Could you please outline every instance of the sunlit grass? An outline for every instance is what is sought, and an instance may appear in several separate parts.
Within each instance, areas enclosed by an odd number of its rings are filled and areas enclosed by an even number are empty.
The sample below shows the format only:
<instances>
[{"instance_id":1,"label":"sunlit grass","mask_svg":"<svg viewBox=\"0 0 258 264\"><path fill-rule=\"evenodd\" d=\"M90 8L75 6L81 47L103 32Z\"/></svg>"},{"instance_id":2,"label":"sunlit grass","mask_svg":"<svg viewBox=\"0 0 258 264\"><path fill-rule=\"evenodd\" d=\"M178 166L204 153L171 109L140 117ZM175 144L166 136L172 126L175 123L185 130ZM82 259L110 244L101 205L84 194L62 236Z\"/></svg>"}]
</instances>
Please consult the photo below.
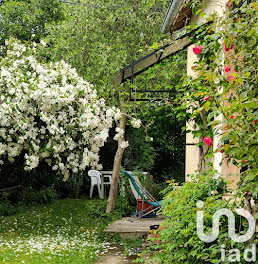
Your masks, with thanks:
<instances>
[{"instance_id":1,"label":"sunlit grass","mask_svg":"<svg viewBox=\"0 0 258 264\"><path fill-rule=\"evenodd\" d=\"M104 213L105 206L105 202L98 199L90 200L92 199L82 200L59 200L44 206L40 205L28 208L22 213L7 217L0 217L0 263L93 263L96 258L109 247L109 243L105 242L103 234L103 230L107 224L111 221L111 217L106 217Z\"/></svg>"}]
</instances>

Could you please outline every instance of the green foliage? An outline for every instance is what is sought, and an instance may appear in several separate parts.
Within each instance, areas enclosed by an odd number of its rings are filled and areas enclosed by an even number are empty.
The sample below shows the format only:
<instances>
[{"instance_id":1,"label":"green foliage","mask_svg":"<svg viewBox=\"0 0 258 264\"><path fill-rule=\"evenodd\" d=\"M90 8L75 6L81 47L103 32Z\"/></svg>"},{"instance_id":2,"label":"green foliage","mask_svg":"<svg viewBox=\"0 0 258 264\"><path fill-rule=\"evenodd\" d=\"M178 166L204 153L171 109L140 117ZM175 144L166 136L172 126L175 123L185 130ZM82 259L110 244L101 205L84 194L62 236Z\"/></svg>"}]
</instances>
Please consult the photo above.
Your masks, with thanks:
<instances>
[{"instance_id":1,"label":"green foliage","mask_svg":"<svg viewBox=\"0 0 258 264\"><path fill-rule=\"evenodd\" d=\"M135 101L132 111L132 115L137 115L142 121L146 139L151 139L150 144L155 152L154 165L151 172L156 182L167 180L172 178L179 182L184 182L185 152L185 132L181 132L185 124L186 120L189 116L179 102L182 95L180 89L182 86L182 78L186 73L186 51L183 50L178 53L151 67L139 75L135 77L135 82L131 87L136 91L147 90L156 91L160 90L165 91L170 91L170 93L162 93L158 92L152 93L144 92L146 93L132 93L132 98L139 99L150 99L149 103ZM135 156L135 162L139 159ZM160 101L153 101L156 99L162 100ZM135 137L133 140L138 141Z\"/></svg>"},{"instance_id":2,"label":"green foliage","mask_svg":"<svg viewBox=\"0 0 258 264\"><path fill-rule=\"evenodd\" d=\"M141 52L154 42L164 39L166 36L162 35L157 25L162 23L163 17L160 10L144 8L139 9L129 8L104 8L66 4L62 3L65 18L63 22L57 25L49 24L47 28L49 33L45 40L48 44L46 49L42 50L42 58L54 61L63 59L77 69L80 75L85 78L97 88L100 95L108 100L110 104L118 104L118 96L123 94L128 87L123 88L123 86L113 90L112 77L122 68L133 61L143 56ZM153 6L166 7L167 1L163 0L154 0L144 1L140 0L134 1L126 1L126 6ZM123 0L110 0L105 2L105 5L125 5ZM93 3L98 5L103 5L103 1L97 0ZM84 0L80 3L89 3Z\"/></svg>"},{"instance_id":3,"label":"green foliage","mask_svg":"<svg viewBox=\"0 0 258 264\"><path fill-rule=\"evenodd\" d=\"M9 200L4 200L6 201L0 201L0 216L7 216L15 214L18 211L15 206L13 206Z\"/></svg>"},{"instance_id":4,"label":"green foliage","mask_svg":"<svg viewBox=\"0 0 258 264\"><path fill-rule=\"evenodd\" d=\"M135 251L138 247L139 249L142 245L142 240L139 236L138 238L133 240L134 239L126 239L122 241L124 249L124 252L125 256L128 256L131 250L132 252L133 248Z\"/></svg>"},{"instance_id":5,"label":"green foliage","mask_svg":"<svg viewBox=\"0 0 258 264\"><path fill-rule=\"evenodd\" d=\"M125 152L124 165L130 170L137 170L137 164L140 171L148 171L153 175L156 182L167 180L172 178L179 182L184 182L185 140L185 133L182 133L182 127L185 126L185 119L179 120L176 117L176 112L174 112L173 106L167 104L174 104L170 102L166 103L162 102L152 102L148 104L144 103L139 104L137 108L137 115L142 121L142 127L138 129L129 129L127 137L130 143L129 147Z\"/></svg>"},{"instance_id":6,"label":"green foliage","mask_svg":"<svg viewBox=\"0 0 258 264\"><path fill-rule=\"evenodd\" d=\"M16 207L12 204L10 200L7 199L8 193L4 192L2 193L0 193L0 216L7 216L12 215L20 211L20 208Z\"/></svg>"},{"instance_id":7,"label":"green foliage","mask_svg":"<svg viewBox=\"0 0 258 264\"><path fill-rule=\"evenodd\" d=\"M126 138L129 142L129 146L125 151L122 163L122 166L129 171L146 171L153 175L155 183L159 183L172 178L179 182L184 182L185 138L185 134L180 131L185 124L185 120L179 120L178 121L172 108L163 102L155 102L147 103L143 102L138 104L136 108L137 114L131 113L142 120L142 126L137 129L133 128L128 125L126 129ZM112 139L115 133L111 130L110 137L100 153L100 162L106 170L112 170L114 156L116 151L116 142Z\"/></svg>"},{"instance_id":8,"label":"green foliage","mask_svg":"<svg viewBox=\"0 0 258 264\"><path fill-rule=\"evenodd\" d=\"M181 79L186 73L186 65L187 55L186 50L182 50L177 53L169 57L147 69L146 71L140 74L135 77L135 83L130 87L134 90L139 92L136 93L132 92L132 98L138 99L143 98L143 99L148 98L150 99L149 105L150 109L152 104L155 105L154 99L163 99L162 103L169 101L172 110L177 103L175 99L177 96L177 86L181 87L182 83ZM139 90L149 91L156 91L156 93L140 93ZM159 90L166 91L170 91L170 93L158 93ZM139 107L137 110L141 112ZM146 102L142 103L146 105ZM140 107L142 105L139 103ZM137 105L137 102L134 103ZM156 105L158 104L156 101Z\"/></svg>"},{"instance_id":9,"label":"green foliage","mask_svg":"<svg viewBox=\"0 0 258 264\"><path fill-rule=\"evenodd\" d=\"M21 191L19 191L18 196L19 203L22 204L26 205L31 204L45 204L57 199L58 196L54 186L50 186L50 187L38 190L34 189L31 187L23 187Z\"/></svg>"},{"instance_id":10,"label":"green foliage","mask_svg":"<svg viewBox=\"0 0 258 264\"><path fill-rule=\"evenodd\" d=\"M156 156L156 149L152 146L151 142L146 141L146 136L144 131L142 127L137 129L129 127L128 127L126 131L126 140L128 140L130 144L128 148L125 151L122 164L128 170L134 170L149 171L153 168Z\"/></svg>"},{"instance_id":11,"label":"green foliage","mask_svg":"<svg viewBox=\"0 0 258 264\"><path fill-rule=\"evenodd\" d=\"M244 243L233 243L228 237L228 222L226 217L221 218L220 223L220 234L217 240L211 243L202 242L197 235L196 224L196 216L197 208L196 203L203 200L204 204L203 210L204 212L205 234L211 232L212 222L212 218L214 214L218 209L227 208L233 211L237 205L235 202L222 200L222 196L226 188L221 188L221 182L213 178L215 173L208 172L201 175L195 176L196 181L186 182L181 189L173 190L174 183L167 188L165 198L163 202L163 215L167 217L165 223L166 229L162 230L160 237L161 243L153 247L160 250L155 257L160 261L157 263L183 263L190 264L213 263L228 263L221 260L221 245L224 244L227 252L233 248L237 248L242 251L248 245ZM236 215L236 230L243 232L247 230L248 222Z\"/></svg>"},{"instance_id":12,"label":"green foliage","mask_svg":"<svg viewBox=\"0 0 258 264\"><path fill-rule=\"evenodd\" d=\"M48 33L45 26L47 23L56 22L62 20L62 14L59 1L49 0L30 0L26 1L16 0L5 0L0 9L1 15L0 26L1 30L0 43L3 44L5 40L11 38L9 37L14 37L18 39L27 41L32 40L37 42Z\"/></svg>"},{"instance_id":13,"label":"green foliage","mask_svg":"<svg viewBox=\"0 0 258 264\"><path fill-rule=\"evenodd\" d=\"M208 19L211 23L196 31L193 40L196 46L201 45L202 49L198 56L194 69L196 73L194 78L186 77L183 84L177 87L178 94L176 99L179 104L176 110L178 118L187 118L196 122L194 136L202 138L207 136L212 138L214 134L222 133L221 140L215 151L224 153L227 163L231 162L241 170L241 176L238 189L238 197L252 199L257 203L257 111L257 74L256 70L257 60L256 37L252 30L257 27L257 3L243 0L239 6L237 1L231 1L227 16L219 17L213 14ZM196 228L196 202L200 200L204 201L204 219L207 233L211 231L212 217L218 209L227 208L233 211L236 207L244 205L226 201L221 199L225 185L222 181L218 182L214 179L215 174L211 169L203 176L198 176L191 182L185 183L181 189L173 191L173 185L168 188L163 204L164 208L163 214L168 217L165 224L167 228L162 231L160 237L162 244L154 246L155 249L161 249L155 256L159 263L187 263L191 264L208 263L229 263L228 261L224 262L221 258L221 246L224 245L228 254L230 249L239 249L241 253L241 263L245 263L242 253L251 244L258 244L255 238L245 243L234 243L228 236L228 227L227 218L222 218L220 224L220 234L217 240L211 243L204 243L198 238ZM236 215L236 230L242 234L247 230L248 224L245 220ZM209 147L205 153L207 159L213 156L213 148ZM205 144L200 142L200 148L205 151ZM225 65L220 61L224 53ZM219 130L219 125L223 125L223 131ZM223 115L223 124L219 120ZM184 117L183 112L189 112ZM198 0L193 3L199 5ZM218 27L224 30L217 31Z\"/></svg>"},{"instance_id":14,"label":"green foliage","mask_svg":"<svg viewBox=\"0 0 258 264\"><path fill-rule=\"evenodd\" d=\"M215 148L215 152L222 152L227 163L232 163L238 167L241 172L241 179L239 183L239 196L246 195L257 201L257 177L258 173L257 164L257 150L258 146L257 123L257 73L256 69L257 61L256 36L253 32L254 28L257 28L257 3L250 1L230 1L230 6L226 16L220 17L212 13L208 19L209 24L196 31L193 40L196 46L201 45L202 49L198 55L198 60L194 67L196 77L186 77L179 90L179 95L177 99L180 104L179 110L188 111L189 115L188 118L195 121L195 128L193 135L202 139L206 136L211 137L222 134L219 144ZM206 152L208 158L213 156L213 150L210 146ZM201 141L200 147L205 150L205 144ZM222 55L226 59L222 65ZM220 126L223 126L223 131L220 131ZM190 31L195 25L189 27ZM218 28L223 29L218 32Z\"/></svg>"},{"instance_id":15,"label":"green foliage","mask_svg":"<svg viewBox=\"0 0 258 264\"><path fill-rule=\"evenodd\" d=\"M167 184L163 181L162 183L160 178L156 178L156 179L151 175L147 174L146 176L140 178L141 183L144 188L158 201L162 200L163 199L163 195L162 193L167 186Z\"/></svg>"},{"instance_id":16,"label":"green foliage","mask_svg":"<svg viewBox=\"0 0 258 264\"><path fill-rule=\"evenodd\" d=\"M57 175L59 174L53 175L48 175L53 178L49 181L53 182L53 185L57 193L59 198L76 198L80 197L82 193L85 193L85 184L88 188L90 184L90 180L86 172L84 173L73 174L68 180L64 182L63 179L62 175Z\"/></svg>"}]
</instances>

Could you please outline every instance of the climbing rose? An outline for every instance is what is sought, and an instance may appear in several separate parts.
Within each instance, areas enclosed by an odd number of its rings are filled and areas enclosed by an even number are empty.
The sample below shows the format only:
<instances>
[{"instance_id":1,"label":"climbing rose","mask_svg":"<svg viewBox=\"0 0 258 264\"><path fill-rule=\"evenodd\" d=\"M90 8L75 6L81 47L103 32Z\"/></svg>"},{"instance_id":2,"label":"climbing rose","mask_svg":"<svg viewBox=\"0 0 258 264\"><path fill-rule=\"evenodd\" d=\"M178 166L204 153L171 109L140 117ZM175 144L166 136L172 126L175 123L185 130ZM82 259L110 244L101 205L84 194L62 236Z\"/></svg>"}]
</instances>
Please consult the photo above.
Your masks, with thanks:
<instances>
[{"instance_id":1,"label":"climbing rose","mask_svg":"<svg viewBox=\"0 0 258 264\"><path fill-rule=\"evenodd\" d=\"M247 161L248 160L243 160L242 163L246 163Z\"/></svg>"},{"instance_id":2,"label":"climbing rose","mask_svg":"<svg viewBox=\"0 0 258 264\"><path fill-rule=\"evenodd\" d=\"M209 96L205 96L203 99L203 101L207 102L209 100Z\"/></svg>"},{"instance_id":3,"label":"climbing rose","mask_svg":"<svg viewBox=\"0 0 258 264\"><path fill-rule=\"evenodd\" d=\"M208 146L213 145L212 139L209 137L204 137L203 142Z\"/></svg>"},{"instance_id":4,"label":"climbing rose","mask_svg":"<svg viewBox=\"0 0 258 264\"><path fill-rule=\"evenodd\" d=\"M225 69L225 72L229 72L230 71L230 67L228 65Z\"/></svg>"},{"instance_id":5,"label":"climbing rose","mask_svg":"<svg viewBox=\"0 0 258 264\"><path fill-rule=\"evenodd\" d=\"M233 43L230 47L226 47L228 46L224 43L223 44L225 47L225 51L229 51L231 49L235 47L235 45Z\"/></svg>"},{"instance_id":6,"label":"climbing rose","mask_svg":"<svg viewBox=\"0 0 258 264\"><path fill-rule=\"evenodd\" d=\"M200 46L197 46L193 48L193 52L197 55L197 54L201 53L202 49L202 45L198 45Z\"/></svg>"},{"instance_id":7,"label":"climbing rose","mask_svg":"<svg viewBox=\"0 0 258 264\"><path fill-rule=\"evenodd\" d=\"M230 118L228 119L233 119L235 117L232 115L228 117Z\"/></svg>"},{"instance_id":8,"label":"climbing rose","mask_svg":"<svg viewBox=\"0 0 258 264\"><path fill-rule=\"evenodd\" d=\"M234 81L235 77L234 75L230 75L229 77L229 81L236 82Z\"/></svg>"},{"instance_id":9,"label":"climbing rose","mask_svg":"<svg viewBox=\"0 0 258 264\"><path fill-rule=\"evenodd\" d=\"M257 122L257 120L255 120L251 122L253 123L251 124L255 125Z\"/></svg>"}]
</instances>

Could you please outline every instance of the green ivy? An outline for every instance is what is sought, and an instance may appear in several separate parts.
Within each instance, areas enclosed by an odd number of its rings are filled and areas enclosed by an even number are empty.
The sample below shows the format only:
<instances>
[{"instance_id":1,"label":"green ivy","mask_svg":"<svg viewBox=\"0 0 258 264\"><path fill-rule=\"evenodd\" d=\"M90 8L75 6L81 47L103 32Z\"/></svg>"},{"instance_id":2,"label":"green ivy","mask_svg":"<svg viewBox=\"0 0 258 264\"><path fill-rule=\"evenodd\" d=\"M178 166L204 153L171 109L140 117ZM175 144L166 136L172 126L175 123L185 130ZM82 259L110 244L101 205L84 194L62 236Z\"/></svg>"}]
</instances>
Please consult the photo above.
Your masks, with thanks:
<instances>
[{"instance_id":1,"label":"green ivy","mask_svg":"<svg viewBox=\"0 0 258 264\"><path fill-rule=\"evenodd\" d=\"M223 125L223 130L220 142L215 151L224 153L224 159L229 163L231 162L239 168L241 176L238 191L239 196L246 196L248 199L253 198L256 202L258 197L257 177L258 173L257 164L258 137L257 132L258 123L257 108L257 52L256 35L253 30L257 27L257 2L245 1L230 1L225 16L221 17L212 14L207 20L212 22L200 31L197 31L193 39L195 46L201 46L201 51L198 55L198 62L195 63L194 69L197 75L195 78L187 77L184 80L184 84L178 89L182 92L177 99L181 102L179 117L182 109L191 113L189 119L194 120L196 124L196 131L193 132L194 136L202 138L206 136L211 138L219 131L215 129L219 125ZM209 147L206 158L213 156L213 148ZM216 118L222 114L223 118L222 123ZM204 142L199 145L204 148ZM218 32L218 28L223 29ZM225 59L223 64L223 55Z\"/></svg>"},{"instance_id":2,"label":"green ivy","mask_svg":"<svg viewBox=\"0 0 258 264\"><path fill-rule=\"evenodd\" d=\"M218 179L214 179L214 173L208 172L194 176L198 182L192 181L185 183L181 189L174 190L175 183L171 183L169 187L163 192L166 193L165 198L162 203L163 209L163 214L166 218L164 225L166 227L160 234L160 240L158 244L153 244L153 249L157 250L156 255L154 259L159 263L165 264L170 263L185 264L224 263L230 263L226 260L225 262L221 260L221 246L225 245L226 256L229 256L229 250L233 248L238 249L243 253L245 248L250 244L255 244L258 240L253 240L246 243L235 243L228 238L228 221L227 217L220 218L220 233L218 239L211 243L206 243L200 240L197 234L196 223L196 213L198 209L196 205L198 201L203 201L204 205L202 209L204 213L204 231L206 234L211 232L212 228L212 219L215 212L220 209L225 208L229 209L233 211L235 207L240 205L234 202L223 200L222 196L225 190L225 182ZM236 214L236 230L243 232L248 229L248 223ZM245 263L242 254L240 263Z\"/></svg>"}]
</instances>

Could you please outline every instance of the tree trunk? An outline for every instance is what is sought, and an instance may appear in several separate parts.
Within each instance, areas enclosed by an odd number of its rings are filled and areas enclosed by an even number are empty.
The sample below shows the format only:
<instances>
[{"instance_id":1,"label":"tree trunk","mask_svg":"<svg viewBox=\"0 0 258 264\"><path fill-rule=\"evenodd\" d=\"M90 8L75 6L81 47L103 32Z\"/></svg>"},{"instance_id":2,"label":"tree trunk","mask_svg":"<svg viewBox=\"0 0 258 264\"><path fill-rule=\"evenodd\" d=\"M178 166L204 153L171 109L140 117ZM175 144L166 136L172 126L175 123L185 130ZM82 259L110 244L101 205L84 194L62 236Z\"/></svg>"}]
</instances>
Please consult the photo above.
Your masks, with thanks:
<instances>
[{"instance_id":1,"label":"tree trunk","mask_svg":"<svg viewBox=\"0 0 258 264\"><path fill-rule=\"evenodd\" d=\"M115 209L116 199L117 198L118 182L120 170L121 163L123 156L124 151L125 149L120 147L120 145L124 140L124 133L118 140L118 146L114 160L112 178L112 183L110 188L109 197L107 203L106 213L108 214ZM124 103L122 101L121 103L122 109L123 111L122 116L120 122L120 129L123 129L125 132L126 123L126 119Z\"/></svg>"}]
</instances>

